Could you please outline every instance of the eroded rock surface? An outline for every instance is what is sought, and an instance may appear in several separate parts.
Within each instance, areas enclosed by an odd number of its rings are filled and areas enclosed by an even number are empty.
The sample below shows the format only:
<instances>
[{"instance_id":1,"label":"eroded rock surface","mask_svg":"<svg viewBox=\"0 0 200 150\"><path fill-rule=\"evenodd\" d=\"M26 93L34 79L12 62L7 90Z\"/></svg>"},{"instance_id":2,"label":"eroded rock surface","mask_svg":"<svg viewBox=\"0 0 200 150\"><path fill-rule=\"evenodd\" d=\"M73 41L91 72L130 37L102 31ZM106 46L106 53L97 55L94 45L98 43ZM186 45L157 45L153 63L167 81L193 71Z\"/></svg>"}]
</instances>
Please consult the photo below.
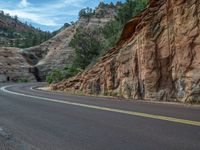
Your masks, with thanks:
<instances>
[{"instance_id":1,"label":"eroded rock surface","mask_svg":"<svg viewBox=\"0 0 200 150\"><path fill-rule=\"evenodd\" d=\"M97 94L118 96L127 98L151 100L176 101L189 102L200 101L200 21L200 0L151 0L149 7L131 20L124 28L124 30L120 40L116 46L105 54L94 66L75 77L75 78L53 85L52 88L56 90L77 90L81 91L85 94Z\"/></svg>"},{"instance_id":2,"label":"eroded rock surface","mask_svg":"<svg viewBox=\"0 0 200 150\"><path fill-rule=\"evenodd\" d=\"M34 81L35 79L34 75L30 72L33 70L32 66L27 63L25 58L21 55L21 50L16 48L0 48L0 82L7 82L11 81L15 82L21 80L29 80Z\"/></svg>"}]
</instances>

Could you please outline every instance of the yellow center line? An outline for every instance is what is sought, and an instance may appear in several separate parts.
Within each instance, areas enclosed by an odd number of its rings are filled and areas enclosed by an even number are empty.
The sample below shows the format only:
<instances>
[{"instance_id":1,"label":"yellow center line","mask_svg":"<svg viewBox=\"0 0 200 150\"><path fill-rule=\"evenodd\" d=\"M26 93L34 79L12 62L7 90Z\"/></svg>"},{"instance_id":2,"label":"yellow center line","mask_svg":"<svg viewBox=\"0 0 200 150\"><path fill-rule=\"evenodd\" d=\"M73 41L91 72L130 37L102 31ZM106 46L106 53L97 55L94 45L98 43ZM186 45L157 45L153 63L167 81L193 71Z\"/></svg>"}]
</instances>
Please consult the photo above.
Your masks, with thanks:
<instances>
[{"instance_id":1,"label":"yellow center line","mask_svg":"<svg viewBox=\"0 0 200 150\"><path fill-rule=\"evenodd\" d=\"M114 112L122 114L124 114L128 115L141 117L155 119L165 121L177 123L189 125L195 126L199 126L200 128L200 122L198 121L187 120L183 119L179 119L177 118L164 116L151 114L138 112L130 111L123 110L119 109L112 108L99 106L85 104L72 102L68 101L59 100L48 98L35 96L29 95L24 94L10 91L5 88L12 87L10 86L4 86L6 87L2 87L1 90L7 93L13 94L15 95L27 97L47 101L59 103L70 105L82 107L86 108L90 108L98 110L106 111L110 112Z\"/></svg>"}]
</instances>

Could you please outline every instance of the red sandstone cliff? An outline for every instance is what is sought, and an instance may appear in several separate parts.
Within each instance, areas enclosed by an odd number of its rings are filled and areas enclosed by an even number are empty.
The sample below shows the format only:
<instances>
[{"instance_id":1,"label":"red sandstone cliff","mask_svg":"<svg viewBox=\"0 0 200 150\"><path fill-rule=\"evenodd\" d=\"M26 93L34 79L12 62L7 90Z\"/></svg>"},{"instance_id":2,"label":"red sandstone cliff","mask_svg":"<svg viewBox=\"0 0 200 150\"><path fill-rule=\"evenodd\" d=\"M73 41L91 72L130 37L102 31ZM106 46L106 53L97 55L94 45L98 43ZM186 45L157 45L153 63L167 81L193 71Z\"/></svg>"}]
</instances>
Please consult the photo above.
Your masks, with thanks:
<instances>
[{"instance_id":1,"label":"red sandstone cliff","mask_svg":"<svg viewBox=\"0 0 200 150\"><path fill-rule=\"evenodd\" d=\"M160 100L169 101L176 100L185 102L200 101L200 21L200 0L151 0L149 7L125 25L123 33L120 40L117 45L106 54L92 67L72 79L53 85L51 86L55 89L63 90L74 89L81 91L85 94L93 94L110 95L136 99L155 100Z\"/></svg>"}]
</instances>

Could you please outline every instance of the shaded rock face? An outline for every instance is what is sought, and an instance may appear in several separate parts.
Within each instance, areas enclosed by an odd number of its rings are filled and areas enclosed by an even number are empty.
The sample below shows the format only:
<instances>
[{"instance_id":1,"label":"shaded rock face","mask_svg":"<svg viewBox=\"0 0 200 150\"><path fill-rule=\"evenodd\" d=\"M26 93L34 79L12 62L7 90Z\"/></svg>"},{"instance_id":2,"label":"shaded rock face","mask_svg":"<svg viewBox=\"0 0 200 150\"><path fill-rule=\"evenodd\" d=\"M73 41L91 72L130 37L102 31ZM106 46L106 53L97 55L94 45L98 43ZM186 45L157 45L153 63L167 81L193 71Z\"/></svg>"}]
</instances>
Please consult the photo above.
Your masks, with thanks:
<instances>
[{"instance_id":1,"label":"shaded rock face","mask_svg":"<svg viewBox=\"0 0 200 150\"><path fill-rule=\"evenodd\" d=\"M0 82L15 82L21 80L25 80L23 79L34 81L35 79L35 78L31 72L31 70L32 66L29 65L21 54L21 53L20 49L14 48L0 48Z\"/></svg>"},{"instance_id":2,"label":"shaded rock face","mask_svg":"<svg viewBox=\"0 0 200 150\"><path fill-rule=\"evenodd\" d=\"M200 0L151 0L149 7L125 25L121 38L116 47L108 51L94 66L73 78L64 82L59 83L51 86L54 89L64 90L71 89L76 89L81 91L85 94L97 94L118 96L127 98L151 100L174 101L191 102L196 101L200 101L200 21Z\"/></svg>"}]
</instances>

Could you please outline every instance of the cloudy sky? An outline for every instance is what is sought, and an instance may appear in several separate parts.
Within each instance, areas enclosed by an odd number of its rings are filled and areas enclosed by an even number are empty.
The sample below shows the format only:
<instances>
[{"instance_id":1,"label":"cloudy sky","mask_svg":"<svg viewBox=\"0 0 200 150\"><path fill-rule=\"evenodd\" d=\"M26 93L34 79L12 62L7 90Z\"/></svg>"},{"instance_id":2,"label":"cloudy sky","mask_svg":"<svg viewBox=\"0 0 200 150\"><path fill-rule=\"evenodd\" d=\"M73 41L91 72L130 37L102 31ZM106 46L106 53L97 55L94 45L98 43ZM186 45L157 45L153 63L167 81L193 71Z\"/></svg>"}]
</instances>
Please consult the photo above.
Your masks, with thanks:
<instances>
[{"instance_id":1,"label":"cloudy sky","mask_svg":"<svg viewBox=\"0 0 200 150\"><path fill-rule=\"evenodd\" d=\"M95 8L98 4L100 1L104 1L105 3L109 3L111 2L116 3L117 0L0 0L0 10L2 10L6 13L8 13L13 16L17 15L21 21L27 21L27 22L32 24L33 26L41 28L43 30L49 31L53 31L61 27L64 23L68 22L69 23L72 21L76 21L78 17L78 13L81 9L86 7ZM119 0L121 1L123 2L124 0Z\"/></svg>"}]
</instances>

